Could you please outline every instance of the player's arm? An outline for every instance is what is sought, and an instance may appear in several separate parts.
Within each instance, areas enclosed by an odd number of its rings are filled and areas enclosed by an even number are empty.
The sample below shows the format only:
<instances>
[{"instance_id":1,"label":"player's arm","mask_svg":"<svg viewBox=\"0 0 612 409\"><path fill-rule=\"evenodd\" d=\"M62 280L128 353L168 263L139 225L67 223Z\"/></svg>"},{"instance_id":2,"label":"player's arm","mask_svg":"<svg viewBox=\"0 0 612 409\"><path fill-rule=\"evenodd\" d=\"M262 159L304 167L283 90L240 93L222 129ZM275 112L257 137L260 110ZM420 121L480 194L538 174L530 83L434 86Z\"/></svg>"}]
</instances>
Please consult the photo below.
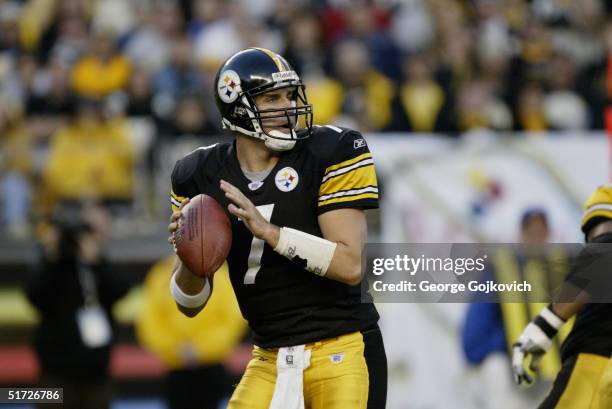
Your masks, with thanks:
<instances>
[{"instance_id":1,"label":"player's arm","mask_svg":"<svg viewBox=\"0 0 612 409\"><path fill-rule=\"evenodd\" d=\"M193 273L176 257L170 284L170 290L179 310L185 315L189 317L193 317L199 313L205 306L212 293L212 280L207 280L198 276ZM189 202L189 198L180 198L180 203L178 207L174 201L178 199L172 191L173 211L168 229L170 234L168 240L174 246L174 234L178 230L180 219L183 217L182 210Z\"/></svg>"},{"instance_id":2,"label":"player's arm","mask_svg":"<svg viewBox=\"0 0 612 409\"><path fill-rule=\"evenodd\" d=\"M512 363L515 380L519 385L523 380L530 384L532 380L525 370L525 361L528 356L532 357L530 368L533 370L537 369L537 363L545 352L550 348L553 339L563 324L579 312L590 300L590 292L580 286L580 276L576 281L574 276L571 272L565 282L564 288L559 296L563 299L571 298L576 300L571 303L554 302L539 313L526 327L513 347ZM577 263L574 267L576 273L580 273L583 269L587 269L582 279L588 277L596 283L602 278L591 275L599 271L595 268L589 275L588 268L590 258L587 252L583 252L578 258ZM612 233L612 221L604 221L591 228L587 237L587 242L597 241L596 237Z\"/></svg>"},{"instance_id":3,"label":"player's arm","mask_svg":"<svg viewBox=\"0 0 612 409\"><path fill-rule=\"evenodd\" d=\"M255 237L262 239L277 252L297 262L301 259L305 269L315 274L351 285L357 285L361 280L362 275L361 266L361 249L367 234L367 226L364 211L357 209L338 209L324 213L319 216L319 222L323 238L293 229L285 227L281 228L265 220L254 205L239 189L227 182L221 180L220 187L232 202L227 209L234 215L242 220Z\"/></svg>"},{"instance_id":4,"label":"player's arm","mask_svg":"<svg viewBox=\"0 0 612 409\"><path fill-rule=\"evenodd\" d=\"M173 290L173 295L178 308L183 314L189 317L194 317L204 308L212 292L212 280L206 281L206 279L201 278L190 272L183 264L177 256L174 270L174 279L178 288L184 295L175 295ZM194 304L198 304L203 299L203 303L194 307L189 307L181 304L182 298L185 298L194 300ZM197 296L204 293L204 296ZM208 285L208 290L204 287ZM190 304L183 302L183 304Z\"/></svg>"},{"instance_id":5,"label":"player's arm","mask_svg":"<svg viewBox=\"0 0 612 409\"><path fill-rule=\"evenodd\" d=\"M338 209L324 213L318 217L323 238L293 229L285 227L281 228L267 221L260 213L254 205L239 189L227 182L221 181L220 186L228 198L233 202L228 208L229 212L242 220L255 237L263 240L277 252L295 261L304 263L304 268L312 273L352 285L358 284L362 278L361 265L361 249L367 234L367 226L364 211L356 209Z\"/></svg>"},{"instance_id":6,"label":"player's arm","mask_svg":"<svg viewBox=\"0 0 612 409\"><path fill-rule=\"evenodd\" d=\"M349 208L334 210L321 214L318 218L320 228L324 239L337 244L334 253L326 272L325 277L351 285L359 284L363 276L362 265L362 249L367 237L367 223L365 213L362 209L353 209Z\"/></svg>"}]
</instances>

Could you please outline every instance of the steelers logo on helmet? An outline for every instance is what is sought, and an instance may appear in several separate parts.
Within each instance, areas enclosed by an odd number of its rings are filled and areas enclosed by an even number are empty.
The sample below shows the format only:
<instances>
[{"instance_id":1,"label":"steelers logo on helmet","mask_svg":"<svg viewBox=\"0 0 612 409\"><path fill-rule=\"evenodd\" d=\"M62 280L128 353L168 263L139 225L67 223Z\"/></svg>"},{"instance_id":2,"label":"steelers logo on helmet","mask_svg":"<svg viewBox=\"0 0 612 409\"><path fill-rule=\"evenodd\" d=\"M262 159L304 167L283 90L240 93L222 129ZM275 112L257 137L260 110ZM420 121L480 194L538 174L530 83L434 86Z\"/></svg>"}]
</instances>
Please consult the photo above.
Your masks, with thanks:
<instances>
[{"instance_id":1,"label":"steelers logo on helmet","mask_svg":"<svg viewBox=\"0 0 612 409\"><path fill-rule=\"evenodd\" d=\"M240 77L235 71L231 70L225 70L219 77L217 87L217 91L220 98L223 102L228 103L234 102L237 98L240 91L241 91L240 82Z\"/></svg>"},{"instance_id":2,"label":"steelers logo on helmet","mask_svg":"<svg viewBox=\"0 0 612 409\"><path fill-rule=\"evenodd\" d=\"M297 171L291 167L285 167L278 171L275 176L275 182L278 189L283 192L289 192L293 190L297 186L299 181L299 177Z\"/></svg>"}]
</instances>

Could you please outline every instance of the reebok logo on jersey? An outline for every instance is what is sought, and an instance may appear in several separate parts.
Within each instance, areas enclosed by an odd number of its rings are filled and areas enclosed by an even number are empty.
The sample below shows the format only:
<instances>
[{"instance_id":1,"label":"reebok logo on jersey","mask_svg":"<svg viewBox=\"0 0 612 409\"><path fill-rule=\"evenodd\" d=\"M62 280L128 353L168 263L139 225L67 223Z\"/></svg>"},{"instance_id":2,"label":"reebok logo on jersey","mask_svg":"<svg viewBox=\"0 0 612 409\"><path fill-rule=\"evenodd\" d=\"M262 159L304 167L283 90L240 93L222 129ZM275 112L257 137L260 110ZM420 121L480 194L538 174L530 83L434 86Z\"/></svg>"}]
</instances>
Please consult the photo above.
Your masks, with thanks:
<instances>
[{"instance_id":1,"label":"reebok logo on jersey","mask_svg":"<svg viewBox=\"0 0 612 409\"><path fill-rule=\"evenodd\" d=\"M354 140L354 149L362 148L362 147L366 146L365 140L362 138Z\"/></svg>"},{"instance_id":2,"label":"reebok logo on jersey","mask_svg":"<svg viewBox=\"0 0 612 409\"><path fill-rule=\"evenodd\" d=\"M252 191L258 190L264 183L261 181L254 181L248 184L248 188Z\"/></svg>"}]
</instances>

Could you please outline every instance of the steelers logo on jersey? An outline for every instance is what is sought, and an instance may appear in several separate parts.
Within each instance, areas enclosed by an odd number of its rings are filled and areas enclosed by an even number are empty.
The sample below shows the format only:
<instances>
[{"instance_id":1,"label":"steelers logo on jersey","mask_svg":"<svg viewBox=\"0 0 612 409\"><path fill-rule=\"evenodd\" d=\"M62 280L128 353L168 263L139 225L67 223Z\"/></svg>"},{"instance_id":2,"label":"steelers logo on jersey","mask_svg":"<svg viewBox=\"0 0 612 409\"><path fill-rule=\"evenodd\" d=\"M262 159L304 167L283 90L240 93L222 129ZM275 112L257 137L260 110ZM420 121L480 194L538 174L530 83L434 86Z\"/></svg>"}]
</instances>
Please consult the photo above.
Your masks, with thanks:
<instances>
[{"instance_id":1,"label":"steelers logo on jersey","mask_svg":"<svg viewBox=\"0 0 612 409\"><path fill-rule=\"evenodd\" d=\"M288 192L293 190L297 186L299 181L299 177L297 171L291 167L285 167L277 172L275 177L275 181L277 188L283 192Z\"/></svg>"},{"instance_id":2,"label":"steelers logo on jersey","mask_svg":"<svg viewBox=\"0 0 612 409\"><path fill-rule=\"evenodd\" d=\"M221 100L226 103L230 103L236 100L241 89L240 84L240 77L235 71L231 70L227 70L222 73L219 77L217 88L218 94Z\"/></svg>"}]
</instances>

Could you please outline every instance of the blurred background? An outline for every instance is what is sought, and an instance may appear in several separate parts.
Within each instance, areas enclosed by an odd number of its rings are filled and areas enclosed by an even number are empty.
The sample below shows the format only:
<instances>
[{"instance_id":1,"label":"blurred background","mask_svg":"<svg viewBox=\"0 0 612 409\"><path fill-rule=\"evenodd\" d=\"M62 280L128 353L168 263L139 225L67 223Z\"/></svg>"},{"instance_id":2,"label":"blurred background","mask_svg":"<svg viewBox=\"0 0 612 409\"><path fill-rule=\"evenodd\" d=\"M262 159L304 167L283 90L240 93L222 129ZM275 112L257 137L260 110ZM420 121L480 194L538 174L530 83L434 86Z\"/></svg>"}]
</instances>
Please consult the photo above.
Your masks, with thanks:
<instances>
[{"instance_id":1,"label":"blurred background","mask_svg":"<svg viewBox=\"0 0 612 409\"><path fill-rule=\"evenodd\" d=\"M222 60L248 45L268 48L283 54L304 79L317 123L345 126L363 131L374 154L382 191L381 210L369 212L371 242L582 242L578 226L583 202L597 185L608 182L610 152L605 125L612 131L612 114L605 113L612 96L612 4L603 0L0 0L0 386L61 385L112 408L221 408L249 357L249 336L229 291L217 291L218 304L196 321L183 318L175 310L166 286L172 268L166 230L169 213L169 173L175 161L196 147L232 138L221 131L212 93L214 76ZM532 407L546 389L546 380L528 391L512 387L506 350L511 334L504 332L505 311L475 312L463 304L380 304L390 370L389 409ZM473 347L481 335L494 337L484 350ZM188 403L179 398L199 394ZM72 407L94 407L80 401Z\"/></svg>"}]
</instances>

